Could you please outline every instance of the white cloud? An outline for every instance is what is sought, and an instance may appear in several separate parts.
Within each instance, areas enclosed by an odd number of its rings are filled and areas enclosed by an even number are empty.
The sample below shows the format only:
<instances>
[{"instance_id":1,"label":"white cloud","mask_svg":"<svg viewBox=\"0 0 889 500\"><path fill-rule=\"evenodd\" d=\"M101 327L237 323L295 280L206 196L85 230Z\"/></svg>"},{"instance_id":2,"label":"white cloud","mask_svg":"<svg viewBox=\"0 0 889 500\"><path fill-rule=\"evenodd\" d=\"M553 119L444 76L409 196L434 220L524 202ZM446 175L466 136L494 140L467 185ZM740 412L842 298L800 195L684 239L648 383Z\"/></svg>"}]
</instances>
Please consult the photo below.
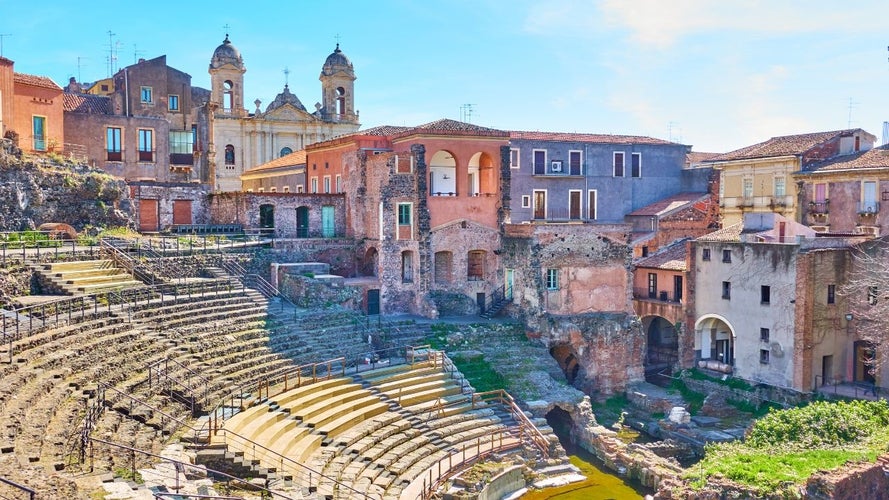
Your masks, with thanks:
<instances>
[{"instance_id":1,"label":"white cloud","mask_svg":"<svg viewBox=\"0 0 889 500\"><path fill-rule=\"evenodd\" d=\"M818 0L803 2L792 0L603 0L595 4L585 0L541 1L531 6L525 24L525 30L538 35L567 34L578 36L589 36L608 28L628 30L630 40L641 46L662 49L670 48L680 39L697 34L735 32L766 34L822 33L853 32L864 30L882 29L883 17L872 14L882 8L877 0L867 0L858 3L852 8L838 8L835 2L828 0Z\"/></svg>"}]
</instances>

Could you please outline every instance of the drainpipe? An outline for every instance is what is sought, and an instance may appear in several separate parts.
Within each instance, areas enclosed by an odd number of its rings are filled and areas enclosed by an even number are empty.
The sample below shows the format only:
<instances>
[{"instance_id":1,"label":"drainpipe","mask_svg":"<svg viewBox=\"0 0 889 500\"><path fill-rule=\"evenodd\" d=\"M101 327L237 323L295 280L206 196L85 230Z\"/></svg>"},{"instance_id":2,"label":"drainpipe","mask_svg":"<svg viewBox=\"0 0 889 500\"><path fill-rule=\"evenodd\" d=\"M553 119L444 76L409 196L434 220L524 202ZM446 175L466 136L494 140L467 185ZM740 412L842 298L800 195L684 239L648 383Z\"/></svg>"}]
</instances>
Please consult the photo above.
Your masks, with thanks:
<instances>
[{"instance_id":1,"label":"drainpipe","mask_svg":"<svg viewBox=\"0 0 889 500\"><path fill-rule=\"evenodd\" d=\"M129 116L129 99L128 76L128 69L126 68L124 69L125 77L125 114L128 118Z\"/></svg>"}]
</instances>

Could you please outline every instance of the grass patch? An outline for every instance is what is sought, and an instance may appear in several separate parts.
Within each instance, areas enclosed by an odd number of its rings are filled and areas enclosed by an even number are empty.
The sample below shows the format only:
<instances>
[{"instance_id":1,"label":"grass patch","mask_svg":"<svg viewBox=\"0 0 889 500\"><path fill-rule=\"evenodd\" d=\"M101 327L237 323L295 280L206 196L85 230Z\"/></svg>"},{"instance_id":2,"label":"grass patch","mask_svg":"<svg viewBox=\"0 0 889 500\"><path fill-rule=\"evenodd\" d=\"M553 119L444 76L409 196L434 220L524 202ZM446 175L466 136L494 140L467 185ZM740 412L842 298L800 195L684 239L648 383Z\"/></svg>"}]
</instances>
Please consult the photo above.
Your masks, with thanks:
<instances>
[{"instance_id":1,"label":"grass patch","mask_svg":"<svg viewBox=\"0 0 889 500\"><path fill-rule=\"evenodd\" d=\"M747 487L753 495L792 496L798 486L817 471L836 469L849 462L868 461L872 462L889 448L889 404L884 400L876 402L860 401L831 403L819 401L803 407L777 411L773 410L753 424L744 442L711 444L706 447L704 459L685 475L692 487L703 488L709 476L721 476Z\"/></svg>"},{"instance_id":2,"label":"grass patch","mask_svg":"<svg viewBox=\"0 0 889 500\"><path fill-rule=\"evenodd\" d=\"M689 388L680 380L675 379L671 381L670 388L680 393L685 401L688 405L688 410L691 415L695 415L701 408L706 397L706 395L695 391Z\"/></svg>"},{"instance_id":3,"label":"grass patch","mask_svg":"<svg viewBox=\"0 0 889 500\"><path fill-rule=\"evenodd\" d=\"M724 379L719 377L714 377L706 374L695 368L689 369L684 371L690 378L698 380L709 381L723 385L733 389L737 389L749 392L753 392L754 388L751 384L741 379L729 376Z\"/></svg>"},{"instance_id":4,"label":"grass patch","mask_svg":"<svg viewBox=\"0 0 889 500\"><path fill-rule=\"evenodd\" d=\"M490 364L481 356L469 358L463 357L452 357L453 362L474 388L479 392L489 391L503 389L507 388L507 382L503 376L496 372Z\"/></svg>"}]
</instances>

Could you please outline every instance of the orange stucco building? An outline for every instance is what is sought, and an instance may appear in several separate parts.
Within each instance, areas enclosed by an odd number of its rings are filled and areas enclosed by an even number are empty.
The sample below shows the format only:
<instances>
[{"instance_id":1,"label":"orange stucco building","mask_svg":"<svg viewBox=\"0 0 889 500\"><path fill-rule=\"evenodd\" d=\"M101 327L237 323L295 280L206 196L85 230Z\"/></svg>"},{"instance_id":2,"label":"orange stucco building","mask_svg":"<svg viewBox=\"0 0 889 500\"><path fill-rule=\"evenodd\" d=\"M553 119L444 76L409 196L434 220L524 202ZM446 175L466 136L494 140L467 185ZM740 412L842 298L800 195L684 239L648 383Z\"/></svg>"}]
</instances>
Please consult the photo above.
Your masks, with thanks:
<instances>
[{"instance_id":1,"label":"orange stucco building","mask_svg":"<svg viewBox=\"0 0 889 500\"><path fill-rule=\"evenodd\" d=\"M12 129L19 133L19 148L28 153L38 153L63 150L64 144L63 109L63 89L47 77L18 73L14 73L14 95Z\"/></svg>"}]
</instances>

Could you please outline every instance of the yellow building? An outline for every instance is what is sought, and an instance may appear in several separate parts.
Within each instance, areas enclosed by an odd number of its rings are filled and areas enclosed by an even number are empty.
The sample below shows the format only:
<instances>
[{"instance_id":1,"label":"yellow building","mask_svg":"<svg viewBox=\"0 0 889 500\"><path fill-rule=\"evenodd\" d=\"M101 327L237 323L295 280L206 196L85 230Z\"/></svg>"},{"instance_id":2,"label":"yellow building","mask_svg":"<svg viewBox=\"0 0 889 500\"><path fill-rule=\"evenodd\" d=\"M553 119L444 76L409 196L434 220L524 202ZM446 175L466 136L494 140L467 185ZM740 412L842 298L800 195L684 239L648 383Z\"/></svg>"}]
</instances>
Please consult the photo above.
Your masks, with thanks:
<instances>
[{"instance_id":1,"label":"yellow building","mask_svg":"<svg viewBox=\"0 0 889 500\"><path fill-rule=\"evenodd\" d=\"M802 213L800 207L799 190L791 175L811 163L871 149L876 139L873 135L861 129L843 130L774 137L766 141L713 157L702 163L711 165L720 172L720 212L723 227L742 222L745 213L765 213L774 212L801 223Z\"/></svg>"}]
</instances>

